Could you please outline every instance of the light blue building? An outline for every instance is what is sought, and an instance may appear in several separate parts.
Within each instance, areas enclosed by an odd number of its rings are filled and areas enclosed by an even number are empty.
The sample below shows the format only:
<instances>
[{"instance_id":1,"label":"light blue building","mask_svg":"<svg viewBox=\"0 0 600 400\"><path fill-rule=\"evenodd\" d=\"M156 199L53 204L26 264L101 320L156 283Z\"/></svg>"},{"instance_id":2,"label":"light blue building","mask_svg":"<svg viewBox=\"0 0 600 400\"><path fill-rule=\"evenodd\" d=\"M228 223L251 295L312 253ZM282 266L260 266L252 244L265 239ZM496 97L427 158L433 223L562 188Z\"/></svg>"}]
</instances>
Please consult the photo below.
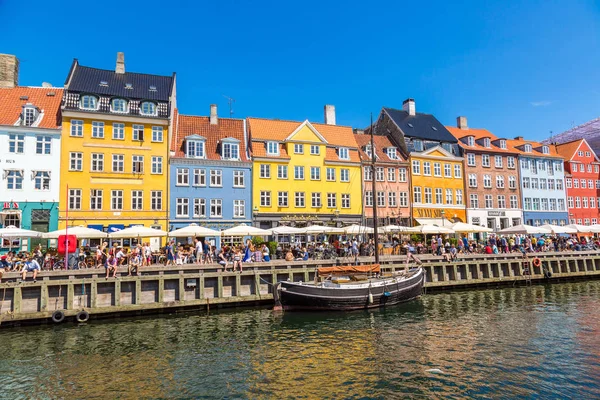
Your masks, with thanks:
<instances>
[{"instance_id":1,"label":"light blue building","mask_svg":"<svg viewBox=\"0 0 600 400\"><path fill-rule=\"evenodd\" d=\"M211 116L207 117L178 115L171 147L169 197L170 207L169 230L177 229L193 223L217 230L223 230L242 223L251 224L252 218L252 186L251 162L246 146L247 140L246 136L245 121L240 119L218 118L215 104L211 106ZM220 239L216 238L207 238L220 247Z\"/></svg>"},{"instance_id":2,"label":"light blue building","mask_svg":"<svg viewBox=\"0 0 600 400\"><path fill-rule=\"evenodd\" d=\"M568 214L566 202L566 192L564 180L564 160L556 151L553 146L524 140L519 136L513 143L514 147L520 151L519 158L521 189L525 224L536 226L547 224L563 225L568 224Z\"/></svg>"}]
</instances>

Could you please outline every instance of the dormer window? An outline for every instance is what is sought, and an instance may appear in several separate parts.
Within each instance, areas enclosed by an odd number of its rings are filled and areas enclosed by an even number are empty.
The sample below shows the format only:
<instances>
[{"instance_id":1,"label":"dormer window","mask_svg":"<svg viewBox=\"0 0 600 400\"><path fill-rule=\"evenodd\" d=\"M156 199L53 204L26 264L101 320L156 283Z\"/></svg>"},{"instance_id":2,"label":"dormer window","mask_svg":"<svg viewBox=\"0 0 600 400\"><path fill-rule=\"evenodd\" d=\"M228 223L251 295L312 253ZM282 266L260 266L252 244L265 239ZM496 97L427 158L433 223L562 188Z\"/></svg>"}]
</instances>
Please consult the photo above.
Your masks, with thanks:
<instances>
[{"instance_id":1,"label":"dormer window","mask_svg":"<svg viewBox=\"0 0 600 400\"><path fill-rule=\"evenodd\" d=\"M146 101L141 103L141 105L140 109L142 114L147 115L156 115L156 103Z\"/></svg>"},{"instance_id":2,"label":"dormer window","mask_svg":"<svg viewBox=\"0 0 600 400\"><path fill-rule=\"evenodd\" d=\"M506 145L506 140L502 139L499 142L499 146L501 149L505 149L507 148Z\"/></svg>"},{"instance_id":3,"label":"dormer window","mask_svg":"<svg viewBox=\"0 0 600 400\"><path fill-rule=\"evenodd\" d=\"M190 139L186 139L186 158L196 158L205 159L205 140L200 139L200 137Z\"/></svg>"},{"instance_id":4,"label":"dormer window","mask_svg":"<svg viewBox=\"0 0 600 400\"><path fill-rule=\"evenodd\" d=\"M413 142L414 147L415 151L423 151L423 141L419 139L414 139Z\"/></svg>"},{"instance_id":5,"label":"dormer window","mask_svg":"<svg viewBox=\"0 0 600 400\"><path fill-rule=\"evenodd\" d=\"M397 149L394 147L390 147L385 150L387 150L387 154L390 159L395 160L397 159Z\"/></svg>"},{"instance_id":6,"label":"dormer window","mask_svg":"<svg viewBox=\"0 0 600 400\"><path fill-rule=\"evenodd\" d=\"M347 160L351 157L349 157L349 152L348 148L342 147L338 150L339 159L343 160Z\"/></svg>"},{"instance_id":7,"label":"dormer window","mask_svg":"<svg viewBox=\"0 0 600 400\"><path fill-rule=\"evenodd\" d=\"M473 136L469 136L468 138L467 136L467 145L470 146L474 146L475 144L475 140Z\"/></svg>"},{"instance_id":8,"label":"dormer window","mask_svg":"<svg viewBox=\"0 0 600 400\"><path fill-rule=\"evenodd\" d=\"M365 152L369 158L370 160L372 157L372 148L370 144L369 144L365 146Z\"/></svg>"},{"instance_id":9,"label":"dormer window","mask_svg":"<svg viewBox=\"0 0 600 400\"><path fill-rule=\"evenodd\" d=\"M25 126L31 126L34 124L38 117L39 113L37 108L28 102L27 104L23 106L23 110L22 123Z\"/></svg>"},{"instance_id":10,"label":"dormer window","mask_svg":"<svg viewBox=\"0 0 600 400\"><path fill-rule=\"evenodd\" d=\"M126 83L125 85L125 89L132 90L133 90L133 87L131 83Z\"/></svg>"},{"instance_id":11,"label":"dormer window","mask_svg":"<svg viewBox=\"0 0 600 400\"><path fill-rule=\"evenodd\" d=\"M542 153L545 154L549 154L549 147L547 146L542 146Z\"/></svg>"},{"instance_id":12,"label":"dormer window","mask_svg":"<svg viewBox=\"0 0 600 400\"><path fill-rule=\"evenodd\" d=\"M267 154L270 155L279 155L279 144L276 142L270 141L268 142L267 143Z\"/></svg>"},{"instance_id":13,"label":"dormer window","mask_svg":"<svg viewBox=\"0 0 600 400\"><path fill-rule=\"evenodd\" d=\"M222 159L227 160L240 160L239 149L239 141L231 138L229 141L223 141L221 147L221 151Z\"/></svg>"},{"instance_id":14,"label":"dormer window","mask_svg":"<svg viewBox=\"0 0 600 400\"><path fill-rule=\"evenodd\" d=\"M128 104L126 100L120 98L116 98L111 100L111 111L116 112L122 113L126 113L127 111Z\"/></svg>"},{"instance_id":15,"label":"dormer window","mask_svg":"<svg viewBox=\"0 0 600 400\"><path fill-rule=\"evenodd\" d=\"M452 148L450 143L442 143L442 148L447 151L447 152L452 153Z\"/></svg>"},{"instance_id":16,"label":"dormer window","mask_svg":"<svg viewBox=\"0 0 600 400\"><path fill-rule=\"evenodd\" d=\"M491 147L491 142L490 138L485 138L484 137L483 142L484 147L489 148Z\"/></svg>"},{"instance_id":17,"label":"dormer window","mask_svg":"<svg viewBox=\"0 0 600 400\"><path fill-rule=\"evenodd\" d=\"M531 153L532 151L532 146L530 144L526 144L525 146L524 144L524 151L528 153Z\"/></svg>"},{"instance_id":18,"label":"dormer window","mask_svg":"<svg viewBox=\"0 0 600 400\"><path fill-rule=\"evenodd\" d=\"M81 97L80 102L80 108L82 109L93 110L97 110L98 106L98 99L96 96L90 95L85 95Z\"/></svg>"},{"instance_id":19,"label":"dormer window","mask_svg":"<svg viewBox=\"0 0 600 400\"><path fill-rule=\"evenodd\" d=\"M99 86L104 87L108 87L108 82L106 81L100 81L100 82Z\"/></svg>"}]
</instances>

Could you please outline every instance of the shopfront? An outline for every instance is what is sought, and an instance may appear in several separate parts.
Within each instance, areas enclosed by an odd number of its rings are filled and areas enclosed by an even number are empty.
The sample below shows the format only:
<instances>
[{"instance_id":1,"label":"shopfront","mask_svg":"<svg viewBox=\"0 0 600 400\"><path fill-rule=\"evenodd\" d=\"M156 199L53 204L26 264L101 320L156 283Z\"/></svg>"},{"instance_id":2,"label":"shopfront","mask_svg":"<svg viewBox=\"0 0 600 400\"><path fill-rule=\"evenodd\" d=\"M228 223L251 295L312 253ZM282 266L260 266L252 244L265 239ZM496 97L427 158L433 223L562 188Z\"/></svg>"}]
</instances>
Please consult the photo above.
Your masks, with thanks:
<instances>
[{"instance_id":1,"label":"shopfront","mask_svg":"<svg viewBox=\"0 0 600 400\"><path fill-rule=\"evenodd\" d=\"M0 201L1 208L0 213L0 224L2 227L15 226L19 228L37 231L43 233L58 229L58 203L41 201L29 202ZM48 240L40 238L23 239L15 238L10 240L4 238L0 246L0 251L5 251L10 248L28 251L39 243L45 248Z\"/></svg>"},{"instance_id":2,"label":"shopfront","mask_svg":"<svg viewBox=\"0 0 600 400\"><path fill-rule=\"evenodd\" d=\"M492 210L468 209L468 223L475 225L484 226L494 230L495 231L522 224L523 218L521 210Z\"/></svg>"}]
</instances>

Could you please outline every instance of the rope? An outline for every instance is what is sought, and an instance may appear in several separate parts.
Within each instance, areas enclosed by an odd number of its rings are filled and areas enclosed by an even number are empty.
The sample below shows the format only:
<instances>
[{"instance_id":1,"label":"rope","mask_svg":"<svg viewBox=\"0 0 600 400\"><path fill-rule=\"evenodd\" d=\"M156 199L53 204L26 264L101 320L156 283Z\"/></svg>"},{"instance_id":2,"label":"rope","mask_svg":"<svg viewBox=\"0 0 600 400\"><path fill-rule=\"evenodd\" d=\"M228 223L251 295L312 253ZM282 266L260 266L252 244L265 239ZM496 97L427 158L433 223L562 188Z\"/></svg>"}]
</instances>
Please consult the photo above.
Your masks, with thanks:
<instances>
[{"instance_id":1,"label":"rope","mask_svg":"<svg viewBox=\"0 0 600 400\"><path fill-rule=\"evenodd\" d=\"M265 283L267 283L269 285L274 286L274 284L270 282L265 280L259 275L259 279Z\"/></svg>"}]
</instances>

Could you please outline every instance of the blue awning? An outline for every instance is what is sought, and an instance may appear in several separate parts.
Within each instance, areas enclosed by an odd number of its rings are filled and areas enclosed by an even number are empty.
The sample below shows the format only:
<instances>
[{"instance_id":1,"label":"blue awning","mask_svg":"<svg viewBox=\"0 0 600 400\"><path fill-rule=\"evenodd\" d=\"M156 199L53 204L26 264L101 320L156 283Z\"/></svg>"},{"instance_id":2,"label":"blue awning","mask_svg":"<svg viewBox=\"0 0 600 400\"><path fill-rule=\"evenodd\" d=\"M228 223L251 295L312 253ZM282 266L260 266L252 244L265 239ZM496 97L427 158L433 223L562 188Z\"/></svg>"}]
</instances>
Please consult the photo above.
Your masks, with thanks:
<instances>
[{"instance_id":1,"label":"blue awning","mask_svg":"<svg viewBox=\"0 0 600 400\"><path fill-rule=\"evenodd\" d=\"M124 225L122 224L110 224L112 225L108 225L108 233L111 233L119 231L124 229Z\"/></svg>"},{"instance_id":2,"label":"blue awning","mask_svg":"<svg viewBox=\"0 0 600 400\"><path fill-rule=\"evenodd\" d=\"M87 227L91 229L95 229L101 231L103 231L104 226L102 225L87 225Z\"/></svg>"}]
</instances>

